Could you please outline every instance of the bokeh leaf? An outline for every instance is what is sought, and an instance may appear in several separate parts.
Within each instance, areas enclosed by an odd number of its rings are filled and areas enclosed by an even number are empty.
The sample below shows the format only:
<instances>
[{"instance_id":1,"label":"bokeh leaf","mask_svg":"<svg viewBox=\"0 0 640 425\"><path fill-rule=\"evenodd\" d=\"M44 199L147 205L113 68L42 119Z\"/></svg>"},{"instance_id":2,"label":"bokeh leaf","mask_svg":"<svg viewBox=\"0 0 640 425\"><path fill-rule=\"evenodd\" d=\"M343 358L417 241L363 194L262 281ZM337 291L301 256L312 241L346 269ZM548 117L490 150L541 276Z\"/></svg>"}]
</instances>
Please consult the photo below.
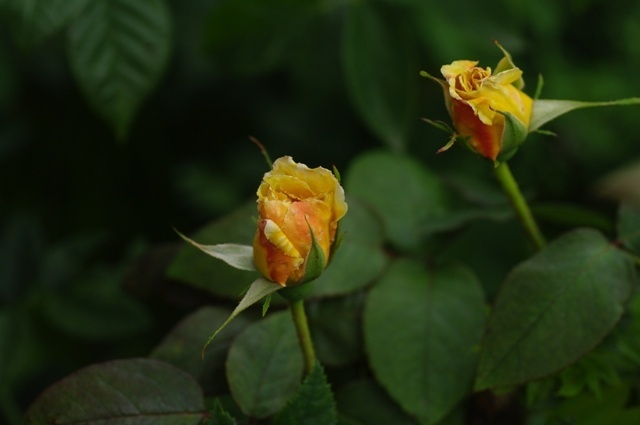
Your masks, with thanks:
<instances>
[{"instance_id":1,"label":"bokeh leaf","mask_svg":"<svg viewBox=\"0 0 640 425\"><path fill-rule=\"evenodd\" d=\"M634 252L635 254L640 255L640 210L637 208L629 204L623 204L619 207L617 226L617 237L623 245Z\"/></svg>"},{"instance_id":2,"label":"bokeh leaf","mask_svg":"<svg viewBox=\"0 0 640 425\"><path fill-rule=\"evenodd\" d=\"M126 136L134 117L143 101L155 86L163 72L169 59L171 43L171 16L165 0L92 0L76 19L70 28L67 54L74 74L85 96L94 109L112 128L117 137L121 139Z\"/></svg>"},{"instance_id":3,"label":"bokeh leaf","mask_svg":"<svg viewBox=\"0 0 640 425\"><path fill-rule=\"evenodd\" d=\"M473 274L463 267L452 266L430 271L419 263L409 260L397 260L369 294L364 313L364 327L365 343L371 366L376 377L394 400L423 424L434 424L443 419L468 392L471 388L476 367L477 355L475 348L480 341L484 327L484 302L481 286Z\"/></svg>"},{"instance_id":4,"label":"bokeh leaf","mask_svg":"<svg viewBox=\"0 0 640 425\"><path fill-rule=\"evenodd\" d=\"M198 425L205 416L204 400L200 389L197 384L188 374L166 363L149 359L132 359L112 361L87 367L59 381L39 396L25 413L25 425L52 423L63 425L106 424L139 425L152 423L159 425Z\"/></svg>"},{"instance_id":5,"label":"bokeh leaf","mask_svg":"<svg viewBox=\"0 0 640 425\"><path fill-rule=\"evenodd\" d=\"M310 425L335 425L337 420L337 413L332 391L322 367L318 362L306 378L293 397L287 404L278 414L274 422L275 425L297 425L301 424Z\"/></svg>"},{"instance_id":6,"label":"bokeh leaf","mask_svg":"<svg viewBox=\"0 0 640 425\"><path fill-rule=\"evenodd\" d=\"M489 319L487 331L482 344L477 379L475 386L477 390L515 385L548 375L572 363L597 345L616 323L624 310L623 304L629 295L635 276L633 265L629 257L610 244L599 232L589 229L578 229L559 238L530 259L517 266L508 277L501 290Z\"/></svg>"},{"instance_id":7,"label":"bokeh leaf","mask_svg":"<svg viewBox=\"0 0 640 425\"><path fill-rule=\"evenodd\" d=\"M0 11L4 11L12 18L9 24L19 42L26 47L34 47L64 28L80 13L89 0L5 0L0 2Z\"/></svg>"},{"instance_id":8,"label":"bokeh leaf","mask_svg":"<svg viewBox=\"0 0 640 425\"><path fill-rule=\"evenodd\" d=\"M25 215L18 215L5 222L0 229L0 306L19 300L35 281L40 264L44 256L44 236L41 224L32 217Z\"/></svg>"},{"instance_id":9,"label":"bokeh leaf","mask_svg":"<svg viewBox=\"0 0 640 425\"><path fill-rule=\"evenodd\" d=\"M406 145L411 124L417 122L418 113L417 108L418 79L415 49L415 43L407 29L407 19L396 10L376 2L351 2L343 37L342 57L347 86L350 96L358 111L370 128L384 144L400 152Z\"/></svg>"},{"instance_id":10,"label":"bokeh leaf","mask_svg":"<svg viewBox=\"0 0 640 425\"><path fill-rule=\"evenodd\" d=\"M245 0L241 1L223 0L216 3L207 19L206 32L204 36L204 46L215 58L220 68L245 76L269 72L291 59L291 53L306 36L309 21L320 9L315 1L303 2L288 0Z\"/></svg>"},{"instance_id":11,"label":"bokeh leaf","mask_svg":"<svg viewBox=\"0 0 640 425\"><path fill-rule=\"evenodd\" d=\"M384 391L373 380L361 380L359 381L354 381L343 387L336 395L336 399L338 406L341 423L352 425L416 425L417 423L395 404Z\"/></svg>"},{"instance_id":12,"label":"bokeh leaf","mask_svg":"<svg viewBox=\"0 0 640 425\"><path fill-rule=\"evenodd\" d=\"M198 381L206 395L222 393L226 388L226 378L224 366L230 344L236 336L249 322L245 316L241 315L228 325L224 333L218 336L213 344L208 347L207 354L203 360L201 354L202 346L210 335L212 330L220 326L230 316L231 310L208 306L200 309L191 314L178 323L150 353L150 357L167 362L187 372Z\"/></svg>"},{"instance_id":13,"label":"bokeh leaf","mask_svg":"<svg viewBox=\"0 0 640 425\"><path fill-rule=\"evenodd\" d=\"M274 414L280 410L295 392L301 380L303 367L302 356L291 317L287 311L270 315L246 328L234 341L229 351L226 365L228 383L234 399L245 414L250 417L263 418Z\"/></svg>"},{"instance_id":14,"label":"bokeh leaf","mask_svg":"<svg viewBox=\"0 0 640 425\"><path fill-rule=\"evenodd\" d=\"M588 392L581 393L575 397L564 400L545 414L548 423L573 423L583 425L606 425L610 424L623 425L630 425L638 423L640 419L640 409L636 408L625 408L630 401L631 389L628 385L617 385L609 388L603 393L599 395L595 395Z\"/></svg>"},{"instance_id":15,"label":"bokeh leaf","mask_svg":"<svg viewBox=\"0 0 640 425\"><path fill-rule=\"evenodd\" d=\"M384 252L384 236L381 222L364 203L352 196L347 195L347 202L349 206L348 214L340 222L340 232L345 235L338 250L332 258L330 264L315 281L312 297L321 297L342 295L350 293L363 288L377 278L387 265L388 259Z\"/></svg>"},{"instance_id":16,"label":"bokeh leaf","mask_svg":"<svg viewBox=\"0 0 640 425\"><path fill-rule=\"evenodd\" d=\"M440 180L411 157L379 151L374 151L358 157L349 168L345 186L346 192L370 206L382 219L387 240L404 249L415 249L420 245L424 230L432 219L444 216L447 209L446 192Z\"/></svg>"},{"instance_id":17,"label":"bokeh leaf","mask_svg":"<svg viewBox=\"0 0 640 425\"><path fill-rule=\"evenodd\" d=\"M577 109L594 107L615 106L640 105L640 98L633 98L621 99L612 101L594 102L589 102L566 100L553 100L539 99L534 101L530 125L529 126L529 133L537 130L547 123L562 115Z\"/></svg>"},{"instance_id":18,"label":"bokeh leaf","mask_svg":"<svg viewBox=\"0 0 640 425\"><path fill-rule=\"evenodd\" d=\"M73 279L78 282L68 288L49 295L43 299L41 312L47 321L51 325L69 335L89 340L106 341L138 334L150 328L152 324L151 317L145 306L125 292L120 287L121 271L111 269L105 266L101 267L96 266Z\"/></svg>"},{"instance_id":19,"label":"bokeh leaf","mask_svg":"<svg viewBox=\"0 0 640 425\"><path fill-rule=\"evenodd\" d=\"M361 294L357 293L352 295L344 297L329 298L307 304L307 314L317 357L324 364L330 366L344 366L358 359L362 354L362 342L360 322L363 299Z\"/></svg>"}]
</instances>

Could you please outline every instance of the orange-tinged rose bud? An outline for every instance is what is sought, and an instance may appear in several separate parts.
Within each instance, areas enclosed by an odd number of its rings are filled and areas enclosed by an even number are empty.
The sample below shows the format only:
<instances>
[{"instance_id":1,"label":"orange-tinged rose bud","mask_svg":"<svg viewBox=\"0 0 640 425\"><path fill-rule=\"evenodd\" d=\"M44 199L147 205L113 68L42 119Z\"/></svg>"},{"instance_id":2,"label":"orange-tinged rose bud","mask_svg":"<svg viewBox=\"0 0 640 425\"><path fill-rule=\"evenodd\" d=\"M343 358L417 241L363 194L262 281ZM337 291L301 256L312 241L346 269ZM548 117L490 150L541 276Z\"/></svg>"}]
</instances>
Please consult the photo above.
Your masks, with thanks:
<instances>
[{"instance_id":1,"label":"orange-tinged rose bud","mask_svg":"<svg viewBox=\"0 0 640 425\"><path fill-rule=\"evenodd\" d=\"M253 247L255 265L264 277L285 286L300 283L305 275L306 260L311 250L314 238L324 255L325 267L331 254L331 247L336 237L338 221L348 212L343 189L331 171L321 167L310 169L306 165L295 163L291 157L286 156L276 160L271 171L265 174L257 192L258 197L257 201L259 216Z\"/></svg>"},{"instance_id":2,"label":"orange-tinged rose bud","mask_svg":"<svg viewBox=\"0 0 640 425\"><path fill-rule=\"evenodd\" d=\"M492 75L490 67L485 69L478 67L476 61L461 60L442 66L441 71L445 79L444 83L446 104L456 130L459 135L466 139L470 148L481 155L495 161L503 149L503 139L505 127L505 114L509 114L511 118L518 121L522 128L527 129L529 125L533 104L533 100L513 84L521 81L522 70L514 66ZM517 140L518 144L523 140Z\"/></svg>"}]
</instances>

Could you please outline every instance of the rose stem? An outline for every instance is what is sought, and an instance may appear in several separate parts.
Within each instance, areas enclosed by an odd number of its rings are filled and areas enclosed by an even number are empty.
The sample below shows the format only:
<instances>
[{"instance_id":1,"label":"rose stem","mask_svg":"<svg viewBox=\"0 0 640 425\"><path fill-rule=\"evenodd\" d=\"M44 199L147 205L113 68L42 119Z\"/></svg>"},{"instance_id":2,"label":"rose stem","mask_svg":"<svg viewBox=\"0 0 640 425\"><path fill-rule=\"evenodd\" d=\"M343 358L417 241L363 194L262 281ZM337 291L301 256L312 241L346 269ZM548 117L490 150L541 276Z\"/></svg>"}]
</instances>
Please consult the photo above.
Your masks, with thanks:
<instances>
[{"instance_id":1,"label":"rose stem","mask_svg":"<svg viewBox=\"0 0 640 425\"><path fill-rule=\"evenodd\" d=\"M538 250L544 247L546 243L530 210L528 205L521 192L516 181L513 176L506 162L501 162L495 169L495 175L501 184L503 189L507 195L520 221L532 242Z\"/></svg>"},{"instance_id":2,"label":"rose stem","mask_svg":"<svg viewBox=\"0 0 640 425\"><path fill-rule=\"evenodd\" d=\"M308 375L312 370L316 361L315 353L308 325L307 317L305 311L303 298L295 301L290 301L290 308L298 337L303 355L305 375Z\"/></svg>"}]
</instances>

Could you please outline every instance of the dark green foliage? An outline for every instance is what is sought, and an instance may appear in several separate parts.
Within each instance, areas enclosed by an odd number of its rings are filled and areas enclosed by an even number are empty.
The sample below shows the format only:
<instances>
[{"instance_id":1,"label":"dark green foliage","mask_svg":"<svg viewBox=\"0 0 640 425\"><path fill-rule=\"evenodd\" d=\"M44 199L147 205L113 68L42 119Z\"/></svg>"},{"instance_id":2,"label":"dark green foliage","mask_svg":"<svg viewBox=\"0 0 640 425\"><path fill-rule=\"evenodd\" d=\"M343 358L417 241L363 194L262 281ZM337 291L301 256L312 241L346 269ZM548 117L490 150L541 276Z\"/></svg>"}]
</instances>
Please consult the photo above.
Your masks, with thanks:
<instances>
[{"instance_id":1,"label":"dark green foliage","mask_svg":"<svg viewBox=\"0 0 640 425\"><path fill-rule=\"evenodd\" d=\"M622 315L625 302L633 289L635 281L635 269L629 257L614 247L598 232L587 229L579 229L563 236L514 269L507 278L498 296L487 326L487 332L481 347L479 368L475 386L479 390L490 388L512 386L551 374L570 364L595 347L613 327Z\"/></svg>"},{"instance_id":2,"label":"dark green foliage","mask_svg":"<svg viewBox=\"0 0 640 425\"><path fill-rule=\"evenodd\" d=\"M433 424L438 422L462 400L471 388L477 360L477 349L484 327L484 303L482 290L478 281L468 270L460 267L447 267L429 271L419 263L403 260L394 263L375 288L370 292L365 310L364 325L366 347L375 376L394 400L422 424Z\"/></svg>"},{"instance_id":3,"label":"dark green foliage","mask_svg":"<svg viewBox=\"0 0 640 425\"><path fill-rule=\"evenodd\" d=\"M263 418L274 414L282 408L289 397L295 393L302 376L302 358L289 312L270 313L266 318L246 328L234 341L230 348L226 365L227 377L231 392L243 413L251 417Z\"/></svg>"},{"instance_id":4,"label":"dark green foliage","mask_svg":"<svg viewBox=\"0 0 640 425\"><path fill-rule=\"evenodd\" d=\"M330 417L315 420L343 425L422 424L462 425L491 416L483 397L527 410L529 424L638 424L637 378L640 374L640 306L635 273L640 253L638 167L640 131L637 105L582 109L586 104L640 96L639 4L628 2L569 1L491 2L400 0L335 1L255 0L0 0L0 424L43 423L85 423L91 418L102 423L287 424L316 409ZM324 373L316 371L303 383L299 348L281 297L275 296L264 319L259 302L244 311L210 343L203 361L201 347L230 314L258 273L235 270L179 241L173 226L202 244L235 243L251 245L255 230L255 191L267 167L249 135L262 142L273 159L287 154L312 167L339 168L350 209L340 227L344 242L306 300L311 332ZM449 123L439 86L419 76L421 69L439 78L440 65L459 59L480 60L480 65L494 67L501 54L491 40L504 44L524 73L525 91L532 96L540 72L545 82L534 122L557 136L530 135L509 163L551 245L535 254L492 176L492 165L458 146L435 156L450 136L426 125L420 118ZM116 413L132 403L143 408L124 421ZM506 386L507 395L476 392ZM202 395L217 401L207 412ZM524 414L504 422L520 425ZM581 107L561 118L555 112ZM99 377L114 387L98 387ZM84 405L72 406L65 394Z\"/></svg>"},{"instance_id":5,"label":"dark green foliage","mask_svg":"<svg viewBox=\"0 0 640 425\"><path fill-rule=\"evenodd\" d=\"M67 424L116 423L126 425L150 424L171 425L198 425L204 416L204 402L200 390L195 381L184 372L160 361L147 359L121 360L90 366L66 378L44 392L34 403L25 415L25 424L32 425L52 423Z\"/></svg>"}]
</instances>

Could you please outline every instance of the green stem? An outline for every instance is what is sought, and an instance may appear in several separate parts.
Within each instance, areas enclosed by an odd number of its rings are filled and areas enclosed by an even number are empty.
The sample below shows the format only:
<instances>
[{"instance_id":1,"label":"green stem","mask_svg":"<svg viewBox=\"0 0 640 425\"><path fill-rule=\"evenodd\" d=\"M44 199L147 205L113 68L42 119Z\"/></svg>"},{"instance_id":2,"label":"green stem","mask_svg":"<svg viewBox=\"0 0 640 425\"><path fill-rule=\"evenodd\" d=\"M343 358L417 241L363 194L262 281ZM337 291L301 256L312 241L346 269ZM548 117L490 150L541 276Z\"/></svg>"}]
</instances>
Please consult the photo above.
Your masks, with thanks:
<instances>
[{"instance_id":1,"label":"green stem","mask_svg":"<svg viewBox=\"0 0 640 425\"><path fill-rule=\"evenodd\" d=\"M517 183L512 174L506 162L501 162L495 169L495 175L501 184L503 189L507 195L517 215L527 234L537 249L541 249L545 246L546 242L539 229L526 201L522 195Z\"/></svg>"},{"instance_id":2,"label":"green stem","mask_svg":"<svg viewBox=\"0 0 640 425\"><path fill-rule=\"evenodd\" d=\"M305 311L303 298L289 302L290 308L303 355L305 376L311 372L316 362L315 352L308 325L307 317Z\"/></svg>"}]
</instances>

